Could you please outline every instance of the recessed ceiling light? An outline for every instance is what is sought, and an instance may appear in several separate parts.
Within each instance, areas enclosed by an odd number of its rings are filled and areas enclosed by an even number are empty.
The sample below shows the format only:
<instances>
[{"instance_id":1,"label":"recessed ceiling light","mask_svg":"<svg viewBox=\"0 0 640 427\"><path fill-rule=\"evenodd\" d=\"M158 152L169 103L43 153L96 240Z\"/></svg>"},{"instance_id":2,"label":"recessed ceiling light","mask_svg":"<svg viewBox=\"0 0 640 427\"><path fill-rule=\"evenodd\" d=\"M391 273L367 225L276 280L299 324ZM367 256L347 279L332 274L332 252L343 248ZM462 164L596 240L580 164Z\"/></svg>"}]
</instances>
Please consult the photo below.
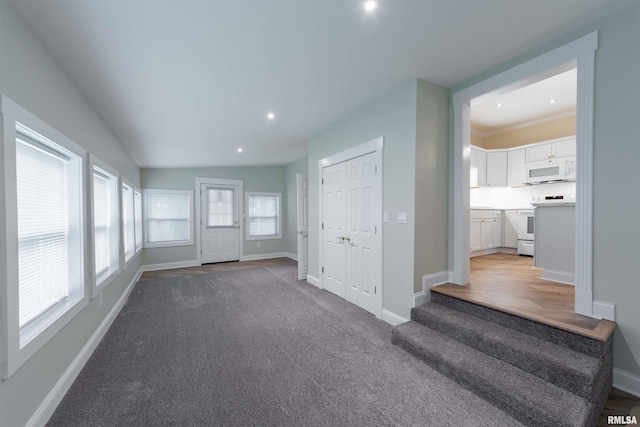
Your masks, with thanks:
<instances>
[{"instance_id":1,"label":"recessed ceiling light","mask_svg":"<svg viewBox=\"0 0 640 427\"><path fill-rule=\"evenodd\" d=\"M238 149L237 147L237 152L240 153L244 152L243 151L243 149L239 147Z\"/></svg>"},{"instance_id":2,"label":"recessed ceiling light","mask_svg":"<svg viewBox=\"0 0 640 427\"><path fill-rule=\"evenodd\" d=\"M549 99L549 104L553 104L557 102L557 100L555 99L551 99L550 101Z\"/></svg>"},{"instance_id":3,"label":"recessed ceiling light","mask_svg":"<svg viewBox=\"0 0 640 427\"><path fill-rule=\"evenodd\" d=\"M267 115L267 118L270 120L274 120L275 118L275 114L273 112L269 112Z\"/></svg>"},{"instance_id":4,"label":"recessed ceiling light","mask_svg":"<svg viewBox=\"0 0 640 427\"><path fill-rule=\"evenodd\" d=\"M369 0L365 1L363 6L365 11L368 12L372 12L376 10L378 6L378 2L375 0Z\"/></svg>"},{"instance_id":5,"label":"recessed ceiling light","mask_svg":"<svg viewBox=\"0 0 640 427\"><path fill-rule=\"evenodd\" d=\"M498 108L500 108L504 105L501 103L500 103L496 104L497 109Z\"/></svg>"}]
</instances>

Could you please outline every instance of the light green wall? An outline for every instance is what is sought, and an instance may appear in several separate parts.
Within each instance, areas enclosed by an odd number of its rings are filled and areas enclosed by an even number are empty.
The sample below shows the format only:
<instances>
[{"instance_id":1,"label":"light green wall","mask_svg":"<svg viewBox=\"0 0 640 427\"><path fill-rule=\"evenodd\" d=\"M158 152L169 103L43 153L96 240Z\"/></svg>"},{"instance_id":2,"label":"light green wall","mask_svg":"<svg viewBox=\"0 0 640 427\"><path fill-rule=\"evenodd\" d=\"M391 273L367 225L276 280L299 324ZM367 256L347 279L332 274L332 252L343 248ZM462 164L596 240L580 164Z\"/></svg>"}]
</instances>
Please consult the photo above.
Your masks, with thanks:
<instances>
[{"instance_id":1,"label":"light green wall","mask_svg":"<svg viewBox=\"0 0 640 427\"><path fill-rule=\"evenodd\" d=\"M286 236L286 251L292 254L297 254L297 179L296 174L308 174L308 158L304 157L286 166L285 170L286 190L286 209L288 221L285 226Z\"/></svg>"},{"instance_id":2,"label":"light green wall","mask_svg":"<svg viewBox=\"0 0 640 427\"><path fill-rule=\"evenodd\" d=\"M452 89L451 94L593 31L599 30L599 46L595 57L594 186L594 211L593 220L594 242L594 299L616 304L616 318L618 325L614 338L614 367L640 377L640 311L637 306L640 298L640 228L637 223L640 216L640 199L636 185L640 180L640 67L640 58L636 47L640 42L640 5L636 5L597 22L500 67L476 77Z\"/></svg>"},{"instance_id":3,"label":"light green wall","mask_svg":"<svg viewBox=\"0 0 640 427\"><path fill-rule=\"evenodd\" d=\"M141 184L143 188L156 189L178 189L195 191L195 177L202 177L241 180L244 182L244 191L254 191L280 193L283 195L283 239L260 240L261 247L257 249L257 240L250 241L244 240L243 255L246 256L286 252L287 222L285 172L285 166L267 166L263 167L185 168L159 169L141 169ZM145 249L143 256L144 264L157 264L188 261L193 261L197 259L195 244L191 246Z\"/></svg>"},{"instance_id":4,"label":"light green wall","mask_svg":"<svg viewBox=\"0 0 640 427\"><path fill-rule=\"evenodd\" d=\"M135 185L139 184L139 170L114 134L94 110L10 5L1 0L0 5L0 92L21 106L118 170ZM140 255L102 292L102 298L92 301L39 351L8 379L0 383L0 426L23 426L30 419L83 348L121 296L140 268L141 260Z\"/></svg>"},{"instance_id":5,"label":"light green wall","mask_svg":"<svg viewBox=\"0 0 640 427\"><path fill-rule=\"evenodd\" d=\"M415 218L414 293L422 291L422 276L448 271L448 235L447 231L448 221L448 189L449 151L448 126L449 89L418 79L417 90L417 128L415 161L416 169L415 204Z\"/></svg>"},{"instance_id":6,"label":"light green wall","mask_svg":"<svg viewBox=\"0 0 640 427\"><path fill-rule=\"evenodd\" d=\"M383 211L389 212L390 222L383 224L383 308L408 319L413 295L413 272L415 220L414 215L416 132L416 79L404 84L329 126L310 139L308 144L309 198L309 275L320 279L319 252L319 179L318 160L382 136L384 140L383 157ZM397 212L408 212L408 224L396 224Z\"/></svg>"}]
</instances>

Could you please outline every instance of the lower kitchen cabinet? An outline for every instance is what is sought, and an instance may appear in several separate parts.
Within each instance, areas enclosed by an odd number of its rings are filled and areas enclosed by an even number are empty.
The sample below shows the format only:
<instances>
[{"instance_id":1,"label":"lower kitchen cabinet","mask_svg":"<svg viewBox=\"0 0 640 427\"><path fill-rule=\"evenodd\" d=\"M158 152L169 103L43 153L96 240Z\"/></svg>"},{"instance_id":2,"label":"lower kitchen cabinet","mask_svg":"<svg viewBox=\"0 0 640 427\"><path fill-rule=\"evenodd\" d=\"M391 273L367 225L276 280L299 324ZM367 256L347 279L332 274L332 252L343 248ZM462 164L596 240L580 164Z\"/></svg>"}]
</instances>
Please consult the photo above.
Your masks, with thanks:
<instances>
[{"instance_id":1,"label":"lower kitchen cabinet","mask_svg":"<svg viewBox=\"0 0 640 427\"><path fill-rule=\"evenodd\" d=\"M475 251L500 247L502 243L502 210L483 210L471 209L470 237L470 248L471 252Z\"/></svg>"}]
</instances>

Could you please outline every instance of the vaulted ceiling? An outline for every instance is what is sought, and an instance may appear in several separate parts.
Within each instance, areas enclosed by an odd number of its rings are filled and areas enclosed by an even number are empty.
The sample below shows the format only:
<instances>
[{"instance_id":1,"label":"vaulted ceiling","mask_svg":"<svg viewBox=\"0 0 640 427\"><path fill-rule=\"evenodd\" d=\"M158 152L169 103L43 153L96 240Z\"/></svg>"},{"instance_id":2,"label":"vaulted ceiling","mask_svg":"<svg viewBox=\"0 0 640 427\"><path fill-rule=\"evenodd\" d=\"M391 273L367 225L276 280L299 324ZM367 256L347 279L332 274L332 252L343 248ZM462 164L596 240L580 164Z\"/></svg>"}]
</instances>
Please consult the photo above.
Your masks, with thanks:
<instances>
[{"instance_id":1,"label":"vaulted ceiling","mask_svg":"<svg viewBox=\"0 0 640 427\"><path fill-rule=\"evenodd\" d=\"M239 165L283 165L306 155L306 140L318 131L382 93L413 77L450 87L632 3L638 0L381 0L375 13L365 13L361 1L217 0L108 1L104 0L9 0L103 118L107 121L136 162L142 167L234 166ZM271 121L266 116L271 111L276 116Z\"/></svg>"}]
</instances>

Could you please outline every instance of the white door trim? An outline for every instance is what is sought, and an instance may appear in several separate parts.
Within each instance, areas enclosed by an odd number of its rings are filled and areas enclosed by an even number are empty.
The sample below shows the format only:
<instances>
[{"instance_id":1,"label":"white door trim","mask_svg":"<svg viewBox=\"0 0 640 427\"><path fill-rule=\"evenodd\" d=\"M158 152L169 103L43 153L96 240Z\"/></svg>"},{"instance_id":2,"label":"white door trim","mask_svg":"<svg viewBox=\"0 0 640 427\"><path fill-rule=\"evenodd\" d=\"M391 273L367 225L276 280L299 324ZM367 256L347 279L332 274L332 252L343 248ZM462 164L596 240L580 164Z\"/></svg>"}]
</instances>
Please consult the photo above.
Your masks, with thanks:
<instances>
[{"instance_id":1,"label":"white door trim","mask_svg":"<svg viewBox=\"0 0 640 427\"><path fill-rule=\"evenodd\" d=\"M237 186L239 194L238 195L239 223L244 225L244 207L243 203L244 197L243 184L242 180L223 179L200 177L196 177L195 181L196 191L196 228L196 246L197 258L196 256L197 265L202 265L201 220L201 193L200 195L201 184L212 185L230 185ZM241 229L238 235L239 243L238 241L239 259L243 261L243 253L244 230Z\"/></svg>"},{"instance_id":2,"label":"white door trim","mask_svg":"<svg viewBox=\"0 0 640 427\"><path fill-rule=\"evenodd\" d=\"M382 218L382 211L384 203L383 194L383 155L382 151L384 143L383 137L379 137L341 152L333 154L318 161L318 182L320 186L319 192L319 209L318 211L320 220L318 226L319 262L319 287L322 288L323 278L322 270L323 262L323 236L322 223L323 201L322 180L323 168L355 158L371 153L376 153L376 163L380 166L380 170L377 176L380 193L380 206L381 210L379 218ZM381 222L378 226L380 230L380 234L378 262L376 265L377 270L373 274L379 274L380 280L380 290L379 307L376 307L374 314L377 318L382 318L382 303L384 295L383 265L383 228Z\"/></svg>"},{"instance_id":3,"label":"white door trim","mask_svg":"<svg viewBox=\"0 0 640 427\"><path fill-rule=\"evenodd\" d=\"M594 119L595 51L598 46L598 32L596 31L515 67L453 94L454 120L454 167L452 200L453 226L450 235L450 244L454 256L449 282L462 285L469 282L469 214L470 198L469 194L470 140L470 107L490 97L512 91L572 68L577 67L578 80L577 101L577 158L578 162L576 196L576 277L575 312L592 317L593 311L593 126Z\"/></svg>"}]
</instances>

